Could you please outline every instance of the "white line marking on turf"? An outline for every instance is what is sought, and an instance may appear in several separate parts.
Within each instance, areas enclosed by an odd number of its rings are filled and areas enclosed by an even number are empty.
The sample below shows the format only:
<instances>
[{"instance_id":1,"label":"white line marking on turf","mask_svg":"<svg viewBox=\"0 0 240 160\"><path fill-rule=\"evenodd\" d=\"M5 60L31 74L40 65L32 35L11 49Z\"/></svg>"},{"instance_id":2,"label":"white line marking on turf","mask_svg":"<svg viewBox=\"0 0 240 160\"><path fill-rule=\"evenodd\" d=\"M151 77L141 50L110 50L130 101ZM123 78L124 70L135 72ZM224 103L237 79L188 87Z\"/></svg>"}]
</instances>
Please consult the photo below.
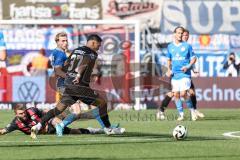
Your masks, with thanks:
<instances>
[{"instance_id":1,"label":"white line marking on turf","mask_svg":"<svg viewBox=\"0 0 240 160\"><path fill-rule=\"evenodd\" d=\"M2 143L63 143L80 142L131 142L148 141L153 141L160 140L155 138L139 139L122 138L118 138L120 139L111 139L107 140L97 139L83 139L69 140L71 141L67 140L56 140L52 141L46 140L37 140L39 139L34 140L30 141L32 140L20 141L0 141L0 145Z\"/></svg>"},{"instance_id":2,"label":"white line marking on turf","mask_svg":"<svg viewBox=\"0 0 240 160\"><path fill-rule=\"evenodd\" d=\"M233 135L239 133L240 133L240 131L235 131L233 132L229 132L223 133L223 136L235 138L240 138L240 135Z\"/></svg>"}]
</instances>

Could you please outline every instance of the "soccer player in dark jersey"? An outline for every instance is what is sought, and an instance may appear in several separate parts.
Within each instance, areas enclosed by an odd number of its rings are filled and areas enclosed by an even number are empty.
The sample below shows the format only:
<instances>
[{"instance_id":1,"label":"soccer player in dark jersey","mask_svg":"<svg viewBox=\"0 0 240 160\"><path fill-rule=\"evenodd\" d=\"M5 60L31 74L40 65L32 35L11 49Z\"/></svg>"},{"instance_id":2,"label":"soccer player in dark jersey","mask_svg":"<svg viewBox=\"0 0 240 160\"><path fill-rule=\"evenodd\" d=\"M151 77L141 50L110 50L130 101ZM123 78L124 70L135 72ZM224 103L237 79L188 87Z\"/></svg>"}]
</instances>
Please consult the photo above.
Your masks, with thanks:
<instances>
[{"instance_id":1,"label":"soccer player in dark jersey","mask_svg":"<svg viewBox=\"0 0 240 160\"><path fill-rule=\"evenodd\" d=\"M165 97L160 106L158 109L157 115L157 119L164 120L165 118L164 112L167 107L169 104L173 96L173 92L168 92ZM195 93L195 87L192 81L191 82L191 86L189 90L190 97L193 105L193 108L197 117L202 118L204 118L204 114L197 110L197 101ZM186 42L188 41L189 37L189 31L186 29L185 28L182 36L182 40ZM199 74L197 70L196 71L194 67L193 66L192 70L195 74Z\"/></svg>"},{"instance_id":2,"label":"soccer player in dark jersey","mask_svg":"<svg viewBox=\"0 0 240 160\"><path fill-rule=\"evenodd\" d=\"M67 59L67 55L66 51L68 50L68 40L67 33L65 32L58 32L55 37L55 41L57 45L57 48L54 49L50 57L52 66L53 66L54 70L54 76L50 76L53 78L57 78L57 82L56 87L57 85L57 91L59 99L60 99L65 89L64 82L65 78L66 78L65 63ZM57 136L62 136L64 127L65 127L72 123L76 118L79 113L80 115L80 106L82 102L80 101L76 101L79 103L76 103L71 106L71 111L73 111L69 114L67 116L62 122L56 125L56 132ZM96 118L100 124L103 129L105 127L101 120L97 117L99 117L99 112L95 110L94 110L91 111L94 111L94 118Z\"/></svg>"},{"instance_id":3,"label":"soccer player in dark jersey","mask_svg":"<svg viewBox=\"0 0 240 160\"><path fill-rule=\"evenodd\" d=\"M74 50L73 51L68 59L67 72L65 80L65 90L61 99L54 109L52 109L43 117L41 122L31 128L31 137L35 139L38 132L47 121L63 112L67 107L73 105L77 100L81 100L83 103L99 107L99 111L100 117L103 122L105 127L104 129L106 134L122 134L126 130L123 128L112 128L110 123L107 111L107 102L92 90L89 85L91 76L95 62L98 56L97 52L101 45L102 40L97 34L93 34L88 37L86 46L79 47Z\"/></svg>"},{"instance_id":4,"label":"soccer player in dark jersey","mask_svg":"<svg viewBox=\"0 0 240 160\"><path fill-rule=\"evenodd\" d=\"M39 122L41 121L41 117L47 112L42 111L37 108L33 107L26 109L26 106L22 104L17 104L14 108L15 116L11 123L6 126L5 128L1 129L0 130L0 135L6 134L12 132L16 130L18 130L28 135L30 135L31 131L31 127L35 125ZM64 133L65 134L89 134L104 133L103 129L93 128L86 128L88 129L81 128L77 129L73 129L66 127L65 126ZM61 120L60 118L54 117L46 123L46 124L39 132L39 133L44 134L54 134L56 130L55 129L56 124L62 121Z\"/></svg>"}]
</instances>

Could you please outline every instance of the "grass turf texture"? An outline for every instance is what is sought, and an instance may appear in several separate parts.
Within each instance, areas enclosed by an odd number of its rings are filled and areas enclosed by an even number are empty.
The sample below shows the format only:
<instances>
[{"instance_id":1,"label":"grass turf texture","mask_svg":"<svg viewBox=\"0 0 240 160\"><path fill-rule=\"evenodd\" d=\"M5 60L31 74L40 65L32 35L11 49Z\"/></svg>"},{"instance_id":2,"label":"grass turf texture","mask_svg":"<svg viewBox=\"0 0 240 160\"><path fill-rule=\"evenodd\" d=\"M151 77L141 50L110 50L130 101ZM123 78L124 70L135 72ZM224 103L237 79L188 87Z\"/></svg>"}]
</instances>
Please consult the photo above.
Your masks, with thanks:
<instances>
[{"instance_id":1,"label":"grass turf texture","mask_svg":"<svg viewBox=\"0 0 240 160\"><path fill-rule=\"evenodd\" d=\"M106 135L69 135L61 137L57 137L54 135L40 135L37 140L32 140L27 136L17 131L0 137L0 159L8 160L13 159L56 160L65 160L69 159L76 160L82 160L103 159L110 160L114 159L121 160L136 160L143 159L148 160L152 159L173 160L173 159L180 160L192 159L203 160L210 159L227 160L240 159L240 138L230 138L222 136L223 132L240 131L240 109L229 110L217 109L210 109L208 110L202 110L206 116L206 119L193 122L188 119L180 123L175 120L176 115L176 110L167 110L167 116L168 120L158 122L155 118L155 111L151 110L136 112L138 111L116 111L110 112L110 116L112 123L117 122L121 123L121 126L126 128L127 132L123 135L108 136ZM188 137L182 141L177 141L172 138L172 129L178 124L182 124L188 128ZM13 111L0 111L0 127L4 127L13 118ZM98 127L96 120L91 120L87 121L78 121L71 125L71 127Z\"/></svg>"}]
</instances>

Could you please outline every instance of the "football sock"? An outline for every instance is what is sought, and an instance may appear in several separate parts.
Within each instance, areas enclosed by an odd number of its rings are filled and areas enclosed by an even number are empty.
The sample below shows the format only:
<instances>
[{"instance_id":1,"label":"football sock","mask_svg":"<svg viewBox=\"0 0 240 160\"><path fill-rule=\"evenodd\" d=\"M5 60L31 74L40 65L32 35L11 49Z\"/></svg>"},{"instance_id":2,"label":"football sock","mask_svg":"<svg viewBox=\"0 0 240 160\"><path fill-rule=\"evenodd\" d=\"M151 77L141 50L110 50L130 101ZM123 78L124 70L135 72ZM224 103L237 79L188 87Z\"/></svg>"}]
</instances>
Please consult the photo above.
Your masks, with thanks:
<instances>
[{"instance_id":1,"label":"football sock","mask_svg":"<svg viewBox=\"0 0 240 160\"><path fill-rule=\"evenodd\" d=\"M185 100L186 104L187 107L191 110L193 110L193 105L191 99L189 99L189 98Z\"/></svg>"},{"instance_id":2,"label":"football sock","mask_svg":"<svg viewBox=\"0 0 240 160\"><path fill-rule=\"evenodd\" d=\"M197 108L197 104L196 106L197 102L196 95L191 95L190 97L192 102L193 108L195 111Z\"/></svg>"},{"instance_id":3,"label":"football sock","mask_svg":"<svg viewBox=\"0 0 240 160\"><path fill-rule=\"evenodd\" d=\"M176 107L180 115L183 113L183 109L182 100L180 99L176 100L175 101Z\"/></svg>"},{"instance_id":4,"label":"football sock","mask_svg":"<svg viewBox=\"0 0 240 160\"><path fill-rule=\"evenodd\" d=\"M68 115L60 124L62 127L66 127L67 126L76 120L77 120L78 117L77 114L72 113Z\"/></svg>"},{"instance_id":5,"label":"football sock","mask_svg":"<svg viewBox=\"0 0 240 160\"><path fill-rule=\"evenodd\" d=\"M104 127L108 128L112 125L110 123L108 114L106 114L100 117L103 123L104 123Z\"/></svg>"},{"instance_id":6,"label":"football sock","mask_svg":"<svg viewBox=\"0 0 240 160\"><path fill-rule=\"evenodd\" d=\"M165 108L167 108L167 107L169 104L172 98L167 95L166 95L163 101L162 102L160 109L161 112L164 112Z\"/></svg>"},{"instance_id":7,"label":"football sock","mask_svg":"<svg viewBox=\"0 0 240 160\"><path fill-rule=\"evenodd\" d=\"M96 120L98 121L102 128L106 128L105 127L104 123L100 116L99 112L99 108L94 108L93 110L92 108L92 113Z\"/></svg>"}]
</instances>

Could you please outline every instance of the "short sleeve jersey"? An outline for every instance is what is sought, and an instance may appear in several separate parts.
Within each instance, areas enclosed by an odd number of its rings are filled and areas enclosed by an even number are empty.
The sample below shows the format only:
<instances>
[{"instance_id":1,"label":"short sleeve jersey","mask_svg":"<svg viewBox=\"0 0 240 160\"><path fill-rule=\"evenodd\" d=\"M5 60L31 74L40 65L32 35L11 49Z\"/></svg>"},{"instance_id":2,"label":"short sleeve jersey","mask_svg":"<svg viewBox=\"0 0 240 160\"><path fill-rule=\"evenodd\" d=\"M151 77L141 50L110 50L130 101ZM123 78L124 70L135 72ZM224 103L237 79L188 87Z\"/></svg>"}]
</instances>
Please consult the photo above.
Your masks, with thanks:
<instances>
[{"instance_id":1,"label":"short sleeve jersey","mask_svg":"<svg viewBox=\"0 0 240 160\"><path fill-rule=\"evenodd\" d=\"M84 66L84 69L80 76L80 80L79 84L88 86L90 82L90 78L93 71L94 66L98 55L96 52L89 48L85 46L77 48L73 51L69 58L70 60L69 65L67 69L67 73L72 74L76 74L79 66Z\"/></svg>"},{"instance_id":2,"label":"short sleeve jersey","mask_svg":"<svg viewBox=\"0 0 240 160\"><path fill-rule=\"evenodd\" d=\"M182 42L178 44L172 43L169 44L167 50L168 50L167 57L169 59L172 61L172 65L173 79L181 79L186 77L187 78L191 78L191 72L189 69L188 71L184 73L181 69L182 69L182 67L186 66L190 63L191 59L195 57L192 47L186 42Z\"/></svg>"},{"instance_id":3,"label":"short sleeve jersey","mask_svg":"<svg viewBox=\"0 0 240 160\"><path fill-rule=\"evenodd\" d=\"M64 64L67 59L66 53L63 51L57 48L53 50L51 56L51 63L53 67L64 67ZM57 87L61 87L64 86L64 78L60 77L59 76L57 83Z\"/></svg>"},{"instance_id":4,"label":"short sleeve jersey","mask_svg":"<svg viewBox=\"0 0 240 160\"><path fill-rule=\"evenodd\" d=\"M13 120L12 120L10 124L8 124L5 128L7 132L7 133L17 130L19 130L26 134L30 134L31 132L31 127L32 127L37 124L37 123L41 121L41 118L43 114L43 112L38 109L34 107L27 109L26 112L27 119L24 121L19 120L16 116Z\"/></svg>"}]
</instances>

